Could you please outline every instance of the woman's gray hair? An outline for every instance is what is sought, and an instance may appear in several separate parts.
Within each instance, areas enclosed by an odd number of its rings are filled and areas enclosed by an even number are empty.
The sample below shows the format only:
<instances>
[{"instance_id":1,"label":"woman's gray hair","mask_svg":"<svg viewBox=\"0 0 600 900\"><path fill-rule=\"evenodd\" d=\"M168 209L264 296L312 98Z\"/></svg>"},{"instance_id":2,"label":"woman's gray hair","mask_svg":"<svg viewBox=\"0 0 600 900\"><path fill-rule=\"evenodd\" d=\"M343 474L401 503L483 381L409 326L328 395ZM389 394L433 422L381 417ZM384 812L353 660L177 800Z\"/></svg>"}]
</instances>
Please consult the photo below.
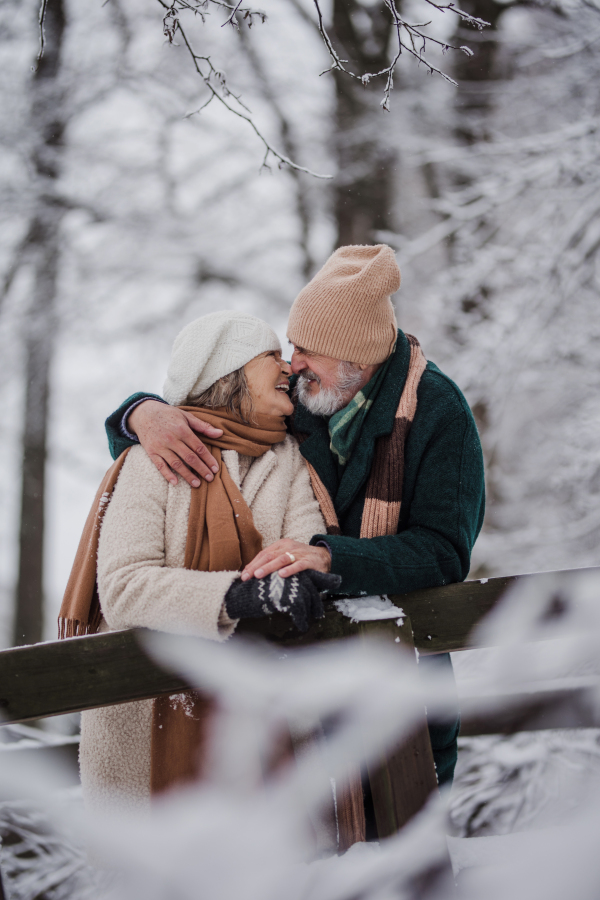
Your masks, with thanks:
<instances>
[{"instance_id":1,"label":"woman's gray hair","mask_svg":"<svg viewBox=\"0 0 600 900\"><path fill-rule=\"evenodd\" d=\"M194 406L212 409L225 407L228 411L234 414L245 424L254 424L253 419L254 407L243 366L220 379L196 397L188 399L187 404Z\"/></svg>"}]
</instances>

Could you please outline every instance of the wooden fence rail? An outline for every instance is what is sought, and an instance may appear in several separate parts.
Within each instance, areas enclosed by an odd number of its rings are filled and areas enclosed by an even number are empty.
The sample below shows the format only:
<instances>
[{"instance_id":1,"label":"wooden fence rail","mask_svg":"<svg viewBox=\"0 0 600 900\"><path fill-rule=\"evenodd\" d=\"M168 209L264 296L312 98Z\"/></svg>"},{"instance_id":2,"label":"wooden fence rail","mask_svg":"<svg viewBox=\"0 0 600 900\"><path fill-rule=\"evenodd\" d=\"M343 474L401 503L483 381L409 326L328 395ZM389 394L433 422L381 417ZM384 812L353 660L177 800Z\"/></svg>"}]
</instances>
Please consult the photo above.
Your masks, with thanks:
<instances>
[{"instance_id":1,"label":"wooden fence rail","mask_svg":"<svg viewBox=\"0 0 600 900\"><path fill-rule=\"evenodd\" d=\"M6 724L154 697L187 689L188 684L156 664L144 651L139 629L44 643L0 652L0 720ZM283 646L298 646L347 637L377 634L381 639L418 649L421 654L435 654L481 646L481 634L473 630L510 588L525 579L546 578L547 574L519 576L467 582L390 597L406 616L400 628L393 619L355 623L328 603L325 616L301 635L286 616L276 615L262 619L240 621L236 634L255 634ZM438 787L424 710L413 734L369 765L368 772L377 832L381 839L399 830L423 805ZM595 699L595 685L589 684L566 691L543 691L518 697L490 698L488 712L482 715L480 703L463 702L462 734L502 733L547 728L600 725ZM346 849L355 839L353 830L340 820L338 849ZM561 584L577 577L582 570L561 573Z\"/></svg>"},{"instance_id":2,"label":"wooden fence rail","mask_svg":"<svg viewBox=\"0 0 600 900\"><path fill-rule=\"evenodd\" d=\"M144 653L136 631L123 631L15 648L0 652L0 718L5 723L13 723L157 696L182 690L187 686L181 679L162 669ZM545 573L465 582L390 597L411 620L405 624L403 642L414 644L422 655L474 648L473 630L509 589L522 580L546 577ZM504 704L505 713L493 709L488 717L464 709L462 734L470 734L563 727L593 726L600 722L589 691L578 688L573 690L526 696ZM298 646L368 632L379 623L361 623L360 627L329 605L324 619L315 622L306 634L300 636L287 617L280 615L241 622L237 632L259 634L269 640L288 646ZM578 576L580 569L560 573L563 579Z\"/></svg>"}]
</instances>

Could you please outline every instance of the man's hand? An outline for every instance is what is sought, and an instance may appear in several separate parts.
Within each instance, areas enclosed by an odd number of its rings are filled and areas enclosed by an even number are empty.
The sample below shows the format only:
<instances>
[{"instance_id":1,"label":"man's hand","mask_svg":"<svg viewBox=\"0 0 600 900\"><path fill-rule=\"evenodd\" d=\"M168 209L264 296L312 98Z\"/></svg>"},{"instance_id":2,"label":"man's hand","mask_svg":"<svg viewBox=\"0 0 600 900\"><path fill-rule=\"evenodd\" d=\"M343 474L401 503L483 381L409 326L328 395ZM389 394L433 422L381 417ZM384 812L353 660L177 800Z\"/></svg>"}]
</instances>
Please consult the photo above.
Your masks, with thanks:
<instances>
[{"instance_id":1,"label":"man's hand","mask_svg":"<svg viewBox=\"0 0 600 900\"><path fill-rule=\"evenodd\" d=\"M200 482L192 470L208 481L212 481L218 469L216 461L207 448L198 438L196 432L214 438L222 436L222 431L181 410L153 400L147 400L136 407L128 418L127 425L128 429L136 434L142 446L163 477L173 485L177 484L177 474L182 476L192 487L200 487Z\"/></svg>"},{"instance_id":2,"label":"man's hand","mask_svg":"<svg viewBox=\"0 0 600 900\"><path fill-rule=\"evenodd\" d=\"M325 573L330 572L331 564L331 557L329 552L325 547L313 546L288 539L281 539L259 553L244 569L241 576L242 581L246 581L253 577L262 578L276 571L285 578L307 569L311 569ZM290 554L296 558L292 561Z\"/></svg>"}]
</instances>

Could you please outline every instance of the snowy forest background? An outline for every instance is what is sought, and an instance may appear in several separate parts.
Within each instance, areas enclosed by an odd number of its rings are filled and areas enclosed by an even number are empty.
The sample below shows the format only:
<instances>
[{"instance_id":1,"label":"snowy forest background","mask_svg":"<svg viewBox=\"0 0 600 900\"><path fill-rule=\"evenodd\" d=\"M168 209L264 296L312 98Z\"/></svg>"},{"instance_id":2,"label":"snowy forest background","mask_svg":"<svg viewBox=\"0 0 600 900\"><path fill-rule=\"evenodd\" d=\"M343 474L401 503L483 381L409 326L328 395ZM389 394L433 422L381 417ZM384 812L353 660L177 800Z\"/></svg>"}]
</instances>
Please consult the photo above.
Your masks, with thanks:
<instances>
[{"instance_id":1,"label":"snowy forest background","mask_svg":"<svg viewBox=\"0 0 600 900\"><path fill-rule=\"evenodd\" d=\"M44 555L44 639L53 639L58 608L84 519L109 460L102 421L126 396L138 389L160 392L173 338L187 321L218 308L243 309L268 319L284 341L287 312L297 292L339 243L387 242L397 250L403 284L395 300L400 326L418 336L426 355L458 382L474 411L486 454L488 505L485 527L474 550L472 577L599 565L600 504L600 319L596 311L600 272L599 7L591 0L467 0L464 9L492 24L481 31L418 0L403 0L403 13L410 21L431 21L430 32L442 42L470 46L474 55L431 50L430 60L459 84L453 85L404 53L397 66L389 111L382 111L383 82L363 86L333 74L318 75L331 64L309 0L263 0L267 21L235 30L214 9L204 22L181 18L196 48L225 73L230 91L239 92L266 140L299 165L334 178L325 180L264 159L264 146L250 126L215 103L194 116L207 93L180 38L170 44L163 33L164 8L155 0L64 0L60 58L52 88L44 96L33 73L39 42L37 0L4 0L0 5L0 352L2 362L0 440L0 642L5 648L13 642L27 373L36 352L48 359L49 399ZM519 817L539 817L541 781L570 759L587 768L598 760L597 734L544 734L505 741L490 737L463 743L463 793L455 805L457 829L482 834L513 829ZM380 0L335 0L323 8L346 38L358 71L380 69L394 38ZM457 659L459 684L474 680L490 658L478 652ZM30 415L29 439L35 441L42 420ZM56 114L54 123L43 118L50 103ZM489 790L481 806L482 778ZM52 304L46 289L55 280Z\"/></svg>"},{"instance_id":2,"label":"snowy forest background","mask_svg":"<svg viewBox=\"0 0 600 900\"><path fill-rule=\"evenodd\" d=\"M403 54L397 68L389 113L381 110L382 82L349 86L323 71L330 63L307 0L284 0L264 6L269 18L250 29L223 29L216 13L188 25L195 42L223 70L270 142L303 166L334 176L330 182L275 166L261 170L263 147L248 125L215 104L187 118L206 98L185 46L169 44L163 35L161 6L139 0L66 3L57 106L61 137L48 149L54 169L50 175L39 170L40 117L35 105L32 68L38 51L37 2L2 2L0 224L2 410L0 621L3 645L10 645L16 577L26 370L37 249L28 231L40 209L48 218L57 283L51 351L44 580L46 637L53 637L56 613L89 501L109 461L102 420L128 394L140 388L160 392L172 339L185 322L220 306L245 309L269 319L284 340L287 312L297 292L337 243L385 240L397 249L404 283L395 299L400 326L419 337L427 356L458 381L473 408L485 446L489 495L486 523L474 554L473 575L504 574L598 564L600 490L597 292L600 188L597 89L600 14L591 3L505 3L471 0L468 9L495 25L482 31L462 24L457 41L474 49L473 58L450 52L434 60L459 82L457 89ZM376 64L383 33L378 3L343 2L352 15L358 68ZM430 9L433 30L442 39L452 41L457 18ZM419 20L425 13L418 3L405 14Z\"/></svg>"},{"instance_id":3,"label":"snowy forest background","mask_svg":"<svg viewBox=\"0 0 600 900\"><path fill-rule=\"evenodd\" d=\"M381 110L382 83L336 91L325 47L312 23L312 4L287 1L265 6L269 20L250 29L224 31L214 12L192 32L203 53L210 53L269 140L305 167L335 176L330 182L275 166L261 171L263 147L248 125L215 105L185 119L206 98L185 47L169 44L163 36L161 7L136 0L66 4L59 82L61 138L50 150L57 171L50 177L35 172L39 122L32 98L32 69L38 49L37 3L3 2L1 192L2 340L2 630L4 645L10 642L16 572L24 387L35 258L28 230L41 206L49 208L58 281L50 380L45 566L46 636L53 637L55 616L89 501L109 460L102 420L127 394L141 388L160 392L172 339L186 321L221 306L245 309L270 320L284 341L287 312L299 288L330 253L336 242L385 240L397 249L404 281L395 302L401 327L418 335L427 355L459 382L474 410L486 449L489 501L486 524L474 554L473 573L484 575L592 565L598 562L600 468L597 451L599 409L596 300L599 190L596 83L600 13L586 4L479 3L473 10L496 25L482 31L463 25L458 39L476 50L473 58L447 53L439 64L460 83L457 89L405 56L400 59L388 114ZM368 63L381 51L368 29L376 4L346 3ZM439 37L451 41L455 21L434 11Z\"/></svg>"}]
</instances>

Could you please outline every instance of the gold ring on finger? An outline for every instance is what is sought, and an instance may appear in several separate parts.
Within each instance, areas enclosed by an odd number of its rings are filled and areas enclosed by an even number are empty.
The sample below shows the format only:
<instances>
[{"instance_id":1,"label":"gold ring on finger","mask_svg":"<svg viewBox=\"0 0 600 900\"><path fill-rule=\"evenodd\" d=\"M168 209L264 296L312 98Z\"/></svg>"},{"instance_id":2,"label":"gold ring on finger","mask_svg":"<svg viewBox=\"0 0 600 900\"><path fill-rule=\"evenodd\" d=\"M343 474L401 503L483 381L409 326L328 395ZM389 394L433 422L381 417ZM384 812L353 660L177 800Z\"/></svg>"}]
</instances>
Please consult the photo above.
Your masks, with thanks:
<instances>
[{"instance_id":1,"label":"gold ring on finger","mask_svg":"<svg viewBox=\"0 0 600 900\"><path fill-rule=\"evenodd\" d=\"M289 558L291 563L293 563L296 561L296 557L291 552L287 551L286 550L286 554Z\"/></svg>"}]
</instances>

